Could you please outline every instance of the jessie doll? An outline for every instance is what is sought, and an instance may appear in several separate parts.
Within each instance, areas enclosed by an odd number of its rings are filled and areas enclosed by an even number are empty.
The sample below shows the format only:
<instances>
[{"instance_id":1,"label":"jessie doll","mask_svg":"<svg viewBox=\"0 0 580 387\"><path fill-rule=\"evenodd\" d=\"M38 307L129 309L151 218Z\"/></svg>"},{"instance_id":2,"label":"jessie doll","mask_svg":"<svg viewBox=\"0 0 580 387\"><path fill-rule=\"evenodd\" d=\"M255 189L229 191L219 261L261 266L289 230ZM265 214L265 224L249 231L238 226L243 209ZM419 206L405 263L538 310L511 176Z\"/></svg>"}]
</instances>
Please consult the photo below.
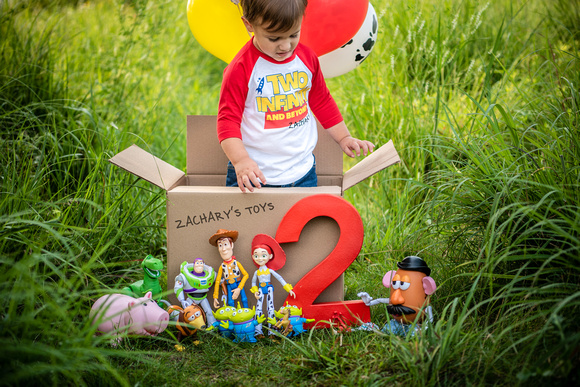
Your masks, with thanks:
<instances>
[{"instance_id":1,"label":"jessie doll","mask_svg":"<svg viewBox=\"0 0 580 387\"><path fill-rule=\"evenodd\" d=\"M263 315L264 303L266 301L266 312L268 318L274 318L274 288L271 281L271 277L274 276L291 296L295 298L296 296L292 289L292 285L288 283L275 271L283 266L286 259L286 255L277 241L268 235L264 234L257 234L252 241L252 257L254 264L259 268L255 272L252 279L252 286L250 290L255 296L257 301L256 310L256 317ZM262 324L256 325L255 336L262 335Z\"/></svg>"}]
</instances>

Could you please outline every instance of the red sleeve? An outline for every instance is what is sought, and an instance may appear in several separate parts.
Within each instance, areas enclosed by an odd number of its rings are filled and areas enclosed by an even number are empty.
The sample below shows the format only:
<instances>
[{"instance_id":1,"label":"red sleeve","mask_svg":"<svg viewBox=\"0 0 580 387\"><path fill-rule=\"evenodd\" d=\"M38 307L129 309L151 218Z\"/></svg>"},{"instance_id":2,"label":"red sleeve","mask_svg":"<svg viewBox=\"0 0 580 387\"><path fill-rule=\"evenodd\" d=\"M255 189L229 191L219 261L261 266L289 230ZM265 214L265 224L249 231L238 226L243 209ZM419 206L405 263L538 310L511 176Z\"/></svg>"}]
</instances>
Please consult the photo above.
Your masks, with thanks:
<instances>
[{"instance_id":1,"label":"red sleeve","mask_svg":"<svg viewBox=\"0 0 580 387\"><path fill-rule=\"evenodd\" d=\"M243 55L249 50L246 44L242 49L225 69L221 88L218 108L217 123L217 129L218 139L220 142L227 138L234 137L241 138L241 123L248 91L248 82L253 66L250 60L243 60L248 55Z\"/></svg>"},{"instance_id":2,"label":"red sleeve","mask_svg":"<svg viewBox=\"0 0 580 387\"><path fill-rule=\"evenodd\" d=\"M343 121L343 118L334 99L332 97L324 79L320 66L318 58L313 50L301 44L299 44L300 56L306 65L311 71L313 75L312 83L312 87L309 93L309 104L313 113L322 126L327 129Z\"/></svg>"}]
</instances>

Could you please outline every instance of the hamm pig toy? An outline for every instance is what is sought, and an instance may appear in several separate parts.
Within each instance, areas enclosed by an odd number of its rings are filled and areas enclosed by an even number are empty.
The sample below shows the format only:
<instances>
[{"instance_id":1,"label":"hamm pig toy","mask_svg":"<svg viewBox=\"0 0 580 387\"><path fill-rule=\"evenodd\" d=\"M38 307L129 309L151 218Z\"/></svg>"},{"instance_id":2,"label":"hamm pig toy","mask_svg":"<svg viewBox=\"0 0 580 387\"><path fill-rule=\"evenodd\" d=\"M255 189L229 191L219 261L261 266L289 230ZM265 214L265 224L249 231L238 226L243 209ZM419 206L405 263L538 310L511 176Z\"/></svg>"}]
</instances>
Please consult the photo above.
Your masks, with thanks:
<instances>
[{"instance_id":1,"label":"hamm pig toy","mask_svg":"<svg viewBox=\"0 0 580 387\"><path fill-rule=\"evenodd\" d=\"M115 333L116 341L112 343L114 345L121 340L118 334L125 333L146 336L154 336L162 332L167 328L169 319L169 314L164 310L158 306L156 302L152 299L152 292L147 292L144 297L136 298L122 294L112 294L103 296L98 299L91 308L90 317L93 324L98 324L97 329L98 333L107 333L111 332Z\"/></svg>"}]
</instances>

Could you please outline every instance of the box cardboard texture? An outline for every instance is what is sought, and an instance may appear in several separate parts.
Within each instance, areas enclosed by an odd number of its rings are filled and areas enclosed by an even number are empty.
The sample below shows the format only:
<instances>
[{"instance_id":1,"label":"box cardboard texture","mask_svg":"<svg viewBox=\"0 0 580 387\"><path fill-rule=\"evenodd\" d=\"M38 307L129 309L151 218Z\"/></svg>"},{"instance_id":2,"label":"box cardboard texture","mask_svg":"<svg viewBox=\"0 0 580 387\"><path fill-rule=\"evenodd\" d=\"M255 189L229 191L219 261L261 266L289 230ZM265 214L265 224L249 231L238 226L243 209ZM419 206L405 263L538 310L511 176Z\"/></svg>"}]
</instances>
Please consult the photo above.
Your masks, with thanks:
<instances>
[{"instance_id":1,"label":"box cardboard texture","mask_svg":"<svg viewBox=\"0 0 580 387\"><path fill-rule=\"evenodd\" d=\"M209 238L219 229L237 230L240 234L234 245L234 255L250 276L244 287L250 306L255 305L256 299L249 291L256 267L251 258L251 241L256 234L263 233L274 237L280 221L292 206L301 199L314 194L329 194L341 197L344 191L377 172L400 161L399 157L391 141L378 148L343 175L343 154L337 143L319 126L319 138L315 153L319 186L314 188L261 188L252 193L243 193L236 187L225 187L225 179L228 161L219 144L216 132L216 116L187 116L187 174L134 145L121 152L110 159L112 163L167 191L167 289L172 290L182 261L193 262L193 258L200 257L217 271L222 261L216 247L209 244ZM282 244L287 256L286 265L277 272L289 283L294 285L333 250L340 236L339 226L332 218L319 217L310 221L302 230L299 242ZM315 303L341 301L344 297L344 280L341 274L317 299ZM273 278L276 308L281 307L287 295L279 283ZM168 298L171 302L179 305L172 293ZM208 295L212 305L213 287Z\"/></svg>"}]
</instances>

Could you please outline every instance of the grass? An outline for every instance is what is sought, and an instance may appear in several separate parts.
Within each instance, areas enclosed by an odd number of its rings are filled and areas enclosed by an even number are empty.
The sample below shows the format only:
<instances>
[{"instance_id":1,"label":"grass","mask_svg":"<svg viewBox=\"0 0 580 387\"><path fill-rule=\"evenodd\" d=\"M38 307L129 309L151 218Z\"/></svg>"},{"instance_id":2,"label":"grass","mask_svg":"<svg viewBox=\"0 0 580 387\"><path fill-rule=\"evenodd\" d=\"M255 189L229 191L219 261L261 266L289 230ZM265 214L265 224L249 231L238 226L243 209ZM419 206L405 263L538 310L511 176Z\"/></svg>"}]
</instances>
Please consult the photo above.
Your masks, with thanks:
<instances>
[{"instance_id":1,"label":"grass","mask_svg":"<svg viewBox=\"0 0 580 387\"><path fill-rule=\"evenodd\" d=\"M182 383L240 385L461 385L522 384L559 385L578 383L580 358L579 165L579 6L577 1L411 1L401 4L384 0L371 1L379 17L379 39L370 56L357 70L327 81L353 134L381 144L392 138L404 162L376 175L346 192L346 197L360 212L366 229L363 249L345 276L346 299L354 299L362 289L376 297L389 295L381 285L381 276L405 255L419 255L428 261L439 287L432 300L436 321L419 337L400 338L362 331L338 335L319 329L296 339L237 345L205 333L197 346L188 341L186 352L176 352L171 328L156 339L127 338L116 349L109 346L107 337L96 337L87 319L90 302L107 290L138 280L137 261L148 254L165 257L165 203L163 193L110 165L107 158L134 142L174 165L185 165L185 115L216 113L223 63L198 46L186 25L185 4L169 1L10 1L0 2L0 225L0 290L4 302L0 308L1 384L154 385ZM388 318L384 307L372 309L372 320L381 326Z\"/></svg>"}]
</instances>

